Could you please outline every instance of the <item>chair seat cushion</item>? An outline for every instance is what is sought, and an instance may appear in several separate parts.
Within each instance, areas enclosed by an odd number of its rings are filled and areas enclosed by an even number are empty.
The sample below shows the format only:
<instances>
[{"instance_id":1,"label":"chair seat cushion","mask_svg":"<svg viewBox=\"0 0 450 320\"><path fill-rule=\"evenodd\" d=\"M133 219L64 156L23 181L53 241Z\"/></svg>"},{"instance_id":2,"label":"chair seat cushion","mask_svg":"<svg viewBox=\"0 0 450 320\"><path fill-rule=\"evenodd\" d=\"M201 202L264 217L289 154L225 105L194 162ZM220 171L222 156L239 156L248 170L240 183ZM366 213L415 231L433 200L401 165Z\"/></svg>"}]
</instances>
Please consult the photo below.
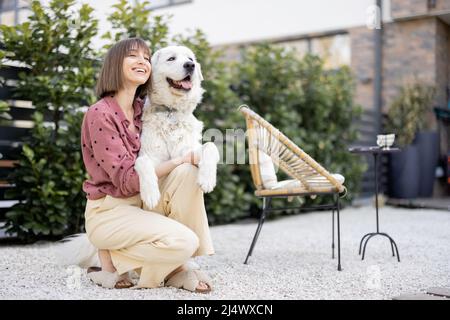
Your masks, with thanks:
<instances>
[{"instance_id":1,"label":"chair seat cushion","mask_svg":"<svg viewBox=\"0 0 450 320\"><path fill-rule=\"evenodd\" d=\"M286 180L280 181L274 184L269 190L286 189L303 188L303 185L301 181L294 179L288 179L290 180ZM345 177L340 174L330 174L342 185L345 181Z\"/></svg>"},{"instance_id":2,"label":"chair seat cushion","mask_svg":"<svg viewBox=\"0 0 450 320\"><path fill-rule=\"evenodd\" d=\"M293 195L312 194L321 194L341 192L341 190L334 186L330 184L326 178L322 176L314 179L314 190L307 189L299 180L293 179L285 180L278 182L270 188L263 189L254 191L256 196L279 196L281 197ZM342 186L345 180L345 179L342 175L338 174L331 174Z\"/></svg>"}]
</instances>

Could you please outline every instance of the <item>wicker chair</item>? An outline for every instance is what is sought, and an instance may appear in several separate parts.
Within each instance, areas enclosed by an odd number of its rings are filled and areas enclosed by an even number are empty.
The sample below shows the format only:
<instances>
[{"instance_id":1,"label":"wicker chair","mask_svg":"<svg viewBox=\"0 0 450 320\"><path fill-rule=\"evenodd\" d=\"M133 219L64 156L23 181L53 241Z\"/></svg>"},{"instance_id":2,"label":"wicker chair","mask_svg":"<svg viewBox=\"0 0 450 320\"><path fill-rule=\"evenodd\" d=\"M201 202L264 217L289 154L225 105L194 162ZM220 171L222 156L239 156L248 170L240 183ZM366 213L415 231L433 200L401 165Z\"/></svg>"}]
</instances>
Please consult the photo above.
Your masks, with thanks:
<instances>
[{"instance_id":1,"label":"wicker chair","mask_svg":"<svg viewBox=\"0 0 450 320\"><path fill-rule=\"evenodd\" d=\"M276 210L289 209L287 208L270 208L271 198L291 198L297 196L333 195L333 201L332 205L324 205L312 207L307 209L319 208L332 210L332 256L334 260L334 252L335 210L337 214L337 230L338 270L341 271L340 242L340 229L339 200L341 193L345 197L346 189L343 184L344 177L337 174L331 174L278 130L248 107L244 105L238 108L245 117L246 121L250 168L253 182L256 189L255 196L263 198L263 207L257 228L244 263L246 264L253 251L263 225L267 212ZM275 172L274 164L293 179L278 182Z\"/></svg>"}]
</instances>

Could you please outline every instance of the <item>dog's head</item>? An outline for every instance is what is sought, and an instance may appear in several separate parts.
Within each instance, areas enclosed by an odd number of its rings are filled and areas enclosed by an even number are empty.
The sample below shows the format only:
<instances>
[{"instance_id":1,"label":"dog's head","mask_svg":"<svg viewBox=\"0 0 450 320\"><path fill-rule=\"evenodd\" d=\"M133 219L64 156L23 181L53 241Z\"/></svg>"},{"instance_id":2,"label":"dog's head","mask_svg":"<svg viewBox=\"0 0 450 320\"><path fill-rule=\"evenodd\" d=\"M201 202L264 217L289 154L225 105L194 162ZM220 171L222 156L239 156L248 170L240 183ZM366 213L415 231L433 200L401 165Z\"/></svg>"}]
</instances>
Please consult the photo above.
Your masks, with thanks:
<instances>
[{"instance_id":1,"label":"dog's head","mask_svg":"<svg viewBox=\"0 0 450 320\"><path fill-rule=\"evenodd\" d=\"M151 79L152 87L150 95L151 104L156 104L165 105L180 111L188 111L192 112L201 100L204 91L201 87L201 82L203 78L200 65L196 60L194 53L189 48L182 46L169 46L156 51L153 55L151 60L152 64L152 74Z\"/></svg>"}]
</instances>

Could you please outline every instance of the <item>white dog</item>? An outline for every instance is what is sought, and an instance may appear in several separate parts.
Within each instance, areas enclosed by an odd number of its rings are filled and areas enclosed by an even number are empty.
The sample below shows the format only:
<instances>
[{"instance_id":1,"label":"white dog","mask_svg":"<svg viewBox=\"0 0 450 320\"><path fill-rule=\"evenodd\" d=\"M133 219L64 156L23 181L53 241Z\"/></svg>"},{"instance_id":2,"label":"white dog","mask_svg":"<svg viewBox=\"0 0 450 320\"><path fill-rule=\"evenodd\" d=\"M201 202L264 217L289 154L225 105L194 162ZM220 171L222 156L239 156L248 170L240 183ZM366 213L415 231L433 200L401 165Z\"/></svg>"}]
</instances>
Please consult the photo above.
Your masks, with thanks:
<instances>
[{"instance_id":1,"label":"white dog","mask_svg":"<svg viewBox=\"0 0 450 320\"><path fill-rule=\"evenodd\" d=\"M135 167L140 179L140 192L142 200L150 209L156 206L160 198L155 167L160 163L175 157L180 157L192 151L199 157L199 173L197 182L205 193L212 191L216 184L216 172L219 159L219 153L214 143L210 142L201 145L203 123L196 119L193 112L201 100L204 91L201 87L202 75L200 66L191 50L182 46L169 46L155 52L152 58L152 64L151 91L145 105L142 118L143 124L140 152Z\"/></svg>"},{"instance_id":2,"label":"white dog","mask_svg":"<svg viewBox=\"0 0 450 320\"><path fill-rule=\"evenodd\" d=\"M219 155L217 148L212 142L201 144L203 124L193 116L193 112L200 101L204 91L201 87L202 76L200 64L196 61L195 56L190 49L180 46L171 46L156 51L152 57L151 91L145 104L142 117L143 123L140 152L135 164L135 168L140 178L140 194L143 201L150 209L155 207L160 199L160 195L155 168L158 164L174 157L182 156L189 152L194 151L200 159L197 182L204 192L212 191L216 183L216 172ZM64 265L78 265L82 267L99 266L97 250L89 241L86 234L79 234L70 238L58 248L56 254L60 263Z\"/></svg>"}]
</instances>

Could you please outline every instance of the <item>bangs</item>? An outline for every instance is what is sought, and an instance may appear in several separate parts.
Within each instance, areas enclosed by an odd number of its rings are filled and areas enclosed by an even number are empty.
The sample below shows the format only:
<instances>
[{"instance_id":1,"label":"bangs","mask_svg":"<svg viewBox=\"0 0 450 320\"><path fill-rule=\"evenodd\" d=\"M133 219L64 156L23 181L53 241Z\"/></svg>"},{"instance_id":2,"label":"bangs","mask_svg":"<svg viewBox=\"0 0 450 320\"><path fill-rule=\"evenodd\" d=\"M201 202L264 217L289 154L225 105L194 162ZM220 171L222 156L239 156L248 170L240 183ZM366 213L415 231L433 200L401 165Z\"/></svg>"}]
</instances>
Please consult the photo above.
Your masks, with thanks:
<instances>
[{"instance_id":1,"label":"bangs","mask_svg":"<svg viewBox=\"0 0 450 320\"><path fill-rule=\"evenodd\" d=\"M125 46L126 53L130 53L129 52L134 50L137 51L141 51L141 50L148 55L151 56L151 51L145 42L141 39L137 38L132 38L134 39L128 39L126 42L126 48Z\"/></svg>"}]
</instances>

